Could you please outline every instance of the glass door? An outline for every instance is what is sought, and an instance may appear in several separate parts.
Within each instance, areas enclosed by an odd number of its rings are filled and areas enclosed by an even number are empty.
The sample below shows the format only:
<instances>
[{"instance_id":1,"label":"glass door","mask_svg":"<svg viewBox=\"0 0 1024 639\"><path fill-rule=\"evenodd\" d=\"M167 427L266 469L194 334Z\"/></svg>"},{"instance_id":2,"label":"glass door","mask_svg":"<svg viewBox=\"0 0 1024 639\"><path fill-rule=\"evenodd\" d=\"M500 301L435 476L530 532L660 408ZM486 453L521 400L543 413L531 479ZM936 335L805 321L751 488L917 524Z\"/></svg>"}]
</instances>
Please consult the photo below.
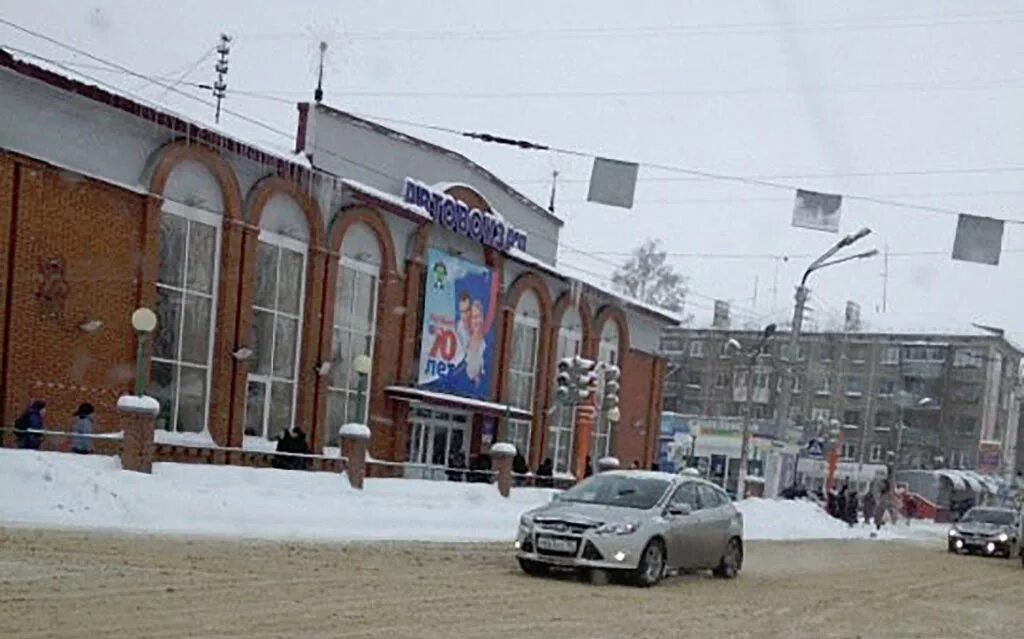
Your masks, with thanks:
<instances>
[{"instance_id":1,"label":"glass door","mask_svg":"<svg viewBox=\"0 0 1024 639\"><path fill-rule=\"evenodd\" d=\"M451 465L465 467L468 455L469 427L469 414L459 412L441 411L414 407L410 415L410 425L407 449L407 466L404 475L408 478L415 478L443 480L449 476L448 470ZM462 478L462 473L451 473L452 478Z\"/></svg>"}]
</instances>

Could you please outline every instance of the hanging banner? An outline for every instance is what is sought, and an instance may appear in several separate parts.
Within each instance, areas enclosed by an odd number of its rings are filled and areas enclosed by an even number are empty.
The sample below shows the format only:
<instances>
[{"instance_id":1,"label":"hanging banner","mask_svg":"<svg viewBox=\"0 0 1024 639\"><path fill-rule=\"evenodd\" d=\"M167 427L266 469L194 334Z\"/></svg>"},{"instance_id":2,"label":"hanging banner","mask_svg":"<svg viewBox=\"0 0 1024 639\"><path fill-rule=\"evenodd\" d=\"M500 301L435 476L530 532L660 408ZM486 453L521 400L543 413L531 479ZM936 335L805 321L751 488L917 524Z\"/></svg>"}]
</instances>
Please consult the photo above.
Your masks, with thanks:
<instances>
[{"instance_id":1,"label":"hanging banner","mask_svg":"<svg viewBox=\"0 0 1024 639\"><path fill-rule=\"evenodd\" d=\"M493 325L498 309L497 304L499 281L488 267L478 265L431 248L427 256L427 264L418 384L423 389L476 398L485 398L489 396L492 366L496 353Z\"/></svg>"},{"instance_id":2,"label":"hanging banner","mask_svg":"<svg viewBox=\"0 0 1024 639\"><path fill-rule=\"evenodd\" d=\"M604 158L595 158L589 185L588 201L627 209L632 208L637 180L639 164Z\"/></svg>"},{"instance_id":3,"label":"hanging banner","mask_svg":"<svg viewBox=\"0 0 1024 639\"><path fill-rule=\"evenodd\" d=\"M792 221L792 226L835 233L839 231L842 196L803 190L797 190L795 200Z\"/></svg>"},{"instance_id":4,"label":"hanging banner","mask_svg":"<svg viewBox=\"0 0 1024 639\"><path fill-rule=\"evenodd\" d=\"M997 219L961 214L958 219L957 228L952 255L952 259L992 265L998 265L1001 253L1002 240L1004 228L1004 221Z\"/></svg>"},{"instance_id":5,"label":"hanging banner","mask_svg":"<svg viewBox=\"0 0 1024 639\"><path fill-rule=\"evenodd\" d=\"M714 328L728 328L730 325L730 306L729 302L721 300L714 300L714 306L712 326Z\"/></svg>"}]
</instances>

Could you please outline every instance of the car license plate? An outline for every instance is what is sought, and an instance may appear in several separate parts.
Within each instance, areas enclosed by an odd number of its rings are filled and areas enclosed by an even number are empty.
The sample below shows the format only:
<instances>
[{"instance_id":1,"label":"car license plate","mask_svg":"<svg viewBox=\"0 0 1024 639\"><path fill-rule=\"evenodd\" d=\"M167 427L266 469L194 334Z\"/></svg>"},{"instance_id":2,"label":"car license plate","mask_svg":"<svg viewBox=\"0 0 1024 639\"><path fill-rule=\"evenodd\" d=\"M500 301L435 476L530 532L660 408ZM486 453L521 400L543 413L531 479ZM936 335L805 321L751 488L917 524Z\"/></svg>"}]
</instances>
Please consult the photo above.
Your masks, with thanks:
<instances>
[{"instance_id":1,"label":"car license plate","mask_svg":"<svg viewBox=\"0 0 1024 639\"><path fill-rule=\"evenodd\" d=\"M577 542L571 539L567 539L545 536L539 536L536 541L538 549L566 553L575 553L577 548Z\"/></svg>"}]
</instances>

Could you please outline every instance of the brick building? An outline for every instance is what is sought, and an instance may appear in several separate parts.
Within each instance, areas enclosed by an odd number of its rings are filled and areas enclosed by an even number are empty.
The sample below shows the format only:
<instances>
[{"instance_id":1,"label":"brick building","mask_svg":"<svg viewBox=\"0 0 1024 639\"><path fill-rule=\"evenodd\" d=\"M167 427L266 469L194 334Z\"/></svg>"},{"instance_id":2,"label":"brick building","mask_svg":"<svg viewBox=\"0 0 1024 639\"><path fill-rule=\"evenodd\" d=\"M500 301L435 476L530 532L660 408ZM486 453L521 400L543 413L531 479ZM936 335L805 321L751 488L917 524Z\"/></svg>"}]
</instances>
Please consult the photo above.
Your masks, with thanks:
<instances>
[{"instance_id":1,"label":"brick building","mask_svg":"<svg viewBox=\"0 0 1024 639\"><path fill-rule=\"evenodd\" d=\"M499 439L514 441L533 466L552 456L556 472L566 472L575 445L573 416L554 406L552 388L556 358L575 353L620 365L623 373L621 419L616 428L599 427L589 450L650 464L657 439L664 362L659 358L659 336L673 316L572 280L556 266L561 221L464 156L322 105L299 105L297 153L271 152L0 52L0 231L6 240L0 246L2 422L9 425L29 400L42 397L50 403L50 428L62 428L79 401L96 403L100 429L118 430L113 400L132 385L136 341L128 317L140 305L156 310L161 322L146 350L148 392L161 401L157 441L265 451L280 431L296 424L308 431L314 451L332 451L340 424L365 420L372 429L371 452L375 458L443 465L454 453L473 454ZM371 357L364 402L354 364L359 355Z\"/></svg>"},{"instance_id":2,"label":"brick building","mask_svg":"<svg viewBox=\"0 0 1024 639\"><path fill-rule=\"evenodd\" d=\"M1020 467L1020 367L1023 353L1000 335L953 335L847 332L801 334L790 417L799 428L787 431L775 412L781 389L780 352L789 337L784 332L775 336L753 370L753 417L761 432L790 441L805 440L820 433L823 426L838 421L843 435L843 460L885 464L889 452L899 450L899 465L910 468L944 466L1004 474ZM726 345L731 338L749 346L757 340L756 331L673 328L665 333L661 344L668 362L664 396L664 409L681 414L725 418L742 416L745 407L747 370L745 357L734 356ZM901 414L906 428L899 439Z\"/></svg>"}]
</instances>

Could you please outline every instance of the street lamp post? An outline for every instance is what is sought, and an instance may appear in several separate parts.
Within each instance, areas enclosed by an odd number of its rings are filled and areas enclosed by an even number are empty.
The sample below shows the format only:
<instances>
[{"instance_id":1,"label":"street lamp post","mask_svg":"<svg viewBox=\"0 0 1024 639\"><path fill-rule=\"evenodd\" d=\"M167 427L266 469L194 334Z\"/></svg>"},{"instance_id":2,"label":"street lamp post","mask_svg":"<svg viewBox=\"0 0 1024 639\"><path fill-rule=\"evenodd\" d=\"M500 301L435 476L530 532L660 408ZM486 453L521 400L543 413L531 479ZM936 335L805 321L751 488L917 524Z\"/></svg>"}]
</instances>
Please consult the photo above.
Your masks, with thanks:
<instances>
[{"instance_id":1,"label":"street lamp post","mask_svg":"<svg viewBox=\"0 0 1024 639\"><path fill-rule=\"evenodd\" d=\"M783 383L776 420L777 427L781 427L785 420L789 420L789 408L791 403L793 388L793 371L787 369L795 365L795 358L798 348L806 301L809 293L806 284L811 273L827 267L858 259L866 259L877 255L878 251L874 249L860 253L836 259L831 259L836 253L862 239L871 233L870 228L863 228L856 233L845 236L828 250L812 262L805 271L796 292L794 313L786 351L782 355L787 368L783 377Z\"/></svg>"},{"instance_id":2,"label":"street lamp post","mask_svg":"<svg viewBox=\"0 0 1024 639\"><path fill-rule=\"evenodd\" d=\"M136 362L134 393L137 396L142 396L145 389L145 343L147 336L155 330L158 321L155 313L149 308L142 307L135 310L130 318L137 337Z\"/></svg>"},{"instance_id":3,"label":"street lamp post","mask_svg":"<svg viewBox=\"0 0 1024 639\"><path fill-rule=\"evenodd\" d=\"M365 401L366 385L367 379L372 367L372 360L367 354L362 354L353 359L353 369L357 376L357 386L356 419L351 421L355 421L359 423L364 423L369 420L365 420Z\"/></svg>"},{"instance_id":4,"label":"street lamp post","mask_svg":"<svg viewBox=\"0 0 1024 639\"><path fill-rule=\"evenodd\" d=\"M770 324L764 328L758 344L748 352L748 358L746 376L746 404L742 428L740 458L736 495L739 500L744 499L749 453L749 445L753 405L753 370L759 357L768 341L776 333L776 324ZM742 345L733 338L728 344L730 348L742 351ZM726 470L726 481L728 474L728 464Z\"/></svg>"},{"instance_id":5,"label":"street lamp post","mask_svg":"<svg viewBox=\"0 0 1024 639\"><path fill-rule=\"evenodd\" d=\"M905 410L908 402L913 396L908 393L901 395L898 402L899 412L899 422L896 427L897 429L897 439L892 471L894 477L899 464L902 452L903 438L904 431L909 428L905 422ZM929 397L923 397L916 400L916 407L923 408L928 406L936 401Z\"/></svg>"}]
</instances>

